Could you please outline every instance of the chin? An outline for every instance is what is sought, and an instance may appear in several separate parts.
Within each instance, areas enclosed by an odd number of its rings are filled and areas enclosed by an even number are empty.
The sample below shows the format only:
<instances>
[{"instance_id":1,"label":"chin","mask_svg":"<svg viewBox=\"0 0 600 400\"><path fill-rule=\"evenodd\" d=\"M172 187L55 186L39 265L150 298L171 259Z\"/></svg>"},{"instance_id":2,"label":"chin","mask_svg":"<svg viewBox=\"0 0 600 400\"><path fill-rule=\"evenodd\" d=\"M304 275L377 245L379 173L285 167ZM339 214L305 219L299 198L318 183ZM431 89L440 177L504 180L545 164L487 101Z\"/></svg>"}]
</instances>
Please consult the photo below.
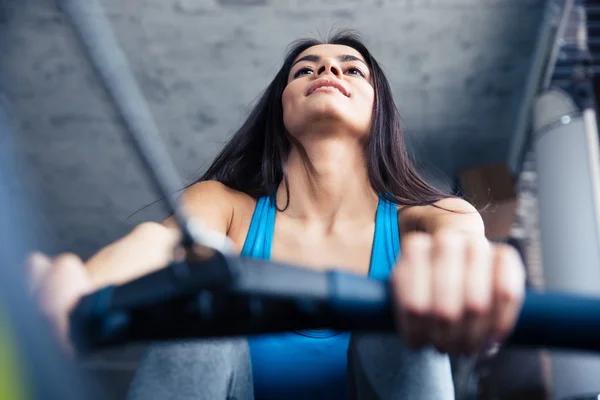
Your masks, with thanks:
<instances>
[{"instance_id":1,"label":"chin","mask_svg":"<svg viewBox=\"0 0 600 400\"><path fill-rule=\"evenodd\" d=\"M346 109L339 101L334 101L325 98L322 100L312 101L308 104L304 104L302 109L290 114L289 119L284 116L286 126L289 132L303 132L331 130L335 130L341 125L345 125L351 127L350 131L358 131L364 125L361 121L357 121L356 115L353 115L354 111Z\"/></svg>"},{"instance_id":2,"label":"chin","mask_svg":"<svg viewBox=\"0 0 600 400\"><path fill-rule=\"evenodd\" d=\"M366 137L370 134L366 133L358 127L356 122L338 114L324 113L322 114L314 114L303 119L303 123L295 125L292 129L287 129L291 134L297 138L307 134L311 136L316 133L320 134L338 132L342 126L346 128L342 131L353 132L351 136Z\"/></svg>"},{"instance_id":3,"label":"chin","mask_svg":"<svg viewBox=\"0 0 600 400\"><path fill-rule=\"evenodd\" d=\"M316 101L309 105L306 109L306 116L307 120L323 119L327 120L332 119L339 119L343 120L347 112L342 106L339 102L332 101L327 99L329 101Z\"/></svg>"}]
</instances>

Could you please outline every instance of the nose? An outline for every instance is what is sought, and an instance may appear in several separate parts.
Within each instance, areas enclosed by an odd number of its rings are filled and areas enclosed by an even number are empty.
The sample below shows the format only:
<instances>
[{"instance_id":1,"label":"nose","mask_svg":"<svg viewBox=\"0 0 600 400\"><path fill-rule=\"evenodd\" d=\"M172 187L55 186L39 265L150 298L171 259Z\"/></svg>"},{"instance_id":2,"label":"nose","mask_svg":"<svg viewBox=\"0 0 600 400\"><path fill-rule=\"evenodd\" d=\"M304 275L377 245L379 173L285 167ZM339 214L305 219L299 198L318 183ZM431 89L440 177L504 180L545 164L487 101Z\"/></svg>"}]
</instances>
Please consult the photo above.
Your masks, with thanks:
<instances>
[{"instance_id":1,"label":"nose","mask_svg":"<svg viewBox=\"0 0 600 400\"><path fill-rule=\"evenodd\" d=\"M321 64L318 69L317 71L317 75L321 75L325 73L329 73L334 75L339 78L342 74L341 68L334 59L330 58L323 58Z\"/></svg>"}]
</instances>

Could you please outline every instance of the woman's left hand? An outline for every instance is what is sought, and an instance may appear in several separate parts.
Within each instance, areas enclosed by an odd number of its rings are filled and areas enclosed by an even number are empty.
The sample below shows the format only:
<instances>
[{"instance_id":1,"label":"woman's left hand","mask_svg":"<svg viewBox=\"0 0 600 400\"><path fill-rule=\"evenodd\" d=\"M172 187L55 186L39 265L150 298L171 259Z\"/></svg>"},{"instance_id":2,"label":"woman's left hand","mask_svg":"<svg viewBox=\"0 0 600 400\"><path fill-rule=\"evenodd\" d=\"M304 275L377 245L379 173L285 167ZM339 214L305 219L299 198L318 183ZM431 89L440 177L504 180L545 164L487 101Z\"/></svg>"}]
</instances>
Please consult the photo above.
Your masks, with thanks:
<instances>
[{"instance_id":1,"label":"woman's left hand","mask_svg":"<svg viewBox=\"0 0 600 400\"><path fill-rule=\"evenodd\" d=\"M493 244L483 237L446 229L435 234L413 233L403 236L401 257L391 279L395 303L396 323L408 344L414 347L432 344L443 353L474 354L490 342L500 342L508 336L513 328L521 308L525 286L525 270L519 255L513 247L505 244Z\"/></svg>"}]
</instances>

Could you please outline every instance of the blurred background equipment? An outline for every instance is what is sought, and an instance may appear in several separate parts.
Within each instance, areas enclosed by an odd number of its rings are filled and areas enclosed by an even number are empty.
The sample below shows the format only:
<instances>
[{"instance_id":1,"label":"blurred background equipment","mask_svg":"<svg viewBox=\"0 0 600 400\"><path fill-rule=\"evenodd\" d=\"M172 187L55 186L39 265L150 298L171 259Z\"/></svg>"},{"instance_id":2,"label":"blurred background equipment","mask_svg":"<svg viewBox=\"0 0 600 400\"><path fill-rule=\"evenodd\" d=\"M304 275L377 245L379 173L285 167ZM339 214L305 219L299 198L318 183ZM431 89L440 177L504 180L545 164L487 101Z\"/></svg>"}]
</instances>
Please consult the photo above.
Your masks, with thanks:
<instances>
[{"instance_id":1,"label":"blurred background equipment","mask_svg":"<svg viewBox=\"0 0 600 400\"><path fill-rule=\"evenodd\" d=\"M596 1L549 1L547 5L514 133L507 166L517 180L518 195L513 207L508 206L504 200L496 201L492 212L500 215L486 218L503 225L501 214L514 221L512 237L520 237L527 263L529 282L534 287L593 295L597 295L600 287L600 164L596 110L598 97L594 92L597 82L598 20L600 10ZM520 352L505 350L479 364L479 395L483 398L597 398L600 388L596 379L600 373L600 359L594 355L554 351ZM498 186L498 180L490 180L488 187ZM477 194L477 190L470 189L471 194Z\"/></svg>"}]
</instances>

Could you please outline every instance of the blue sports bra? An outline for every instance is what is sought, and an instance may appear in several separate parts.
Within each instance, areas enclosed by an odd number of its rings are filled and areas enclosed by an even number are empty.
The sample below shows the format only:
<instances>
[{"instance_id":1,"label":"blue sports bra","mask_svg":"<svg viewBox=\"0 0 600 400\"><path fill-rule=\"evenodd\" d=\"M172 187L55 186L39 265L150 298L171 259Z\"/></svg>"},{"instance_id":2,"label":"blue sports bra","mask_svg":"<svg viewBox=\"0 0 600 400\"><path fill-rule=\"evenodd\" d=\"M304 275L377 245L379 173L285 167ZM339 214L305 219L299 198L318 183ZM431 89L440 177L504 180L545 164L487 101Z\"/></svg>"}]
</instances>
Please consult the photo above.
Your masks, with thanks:
<instances>
[{"instance_id":1,"label":"blue sports bra","mask_svg":"<svg viewBox=\"0 0 600 400\"><path fill-rule=\"evenodd\" d=\"M338 400L346 400L346 375L347 353L350 336L350 332L339 332L328 330L309 330L252 336L249 340L255 396L256 400L306 399L317 400L321 399ZM376 221L369 273L369 277L384 280L388 278L400 251L400 240L396 205L380 197L376 214ZM274 197L261 197L257 203L241 255L244 256L269 260L271 256L271 252L276 212Z\"/></svg>"}]
</instances>

